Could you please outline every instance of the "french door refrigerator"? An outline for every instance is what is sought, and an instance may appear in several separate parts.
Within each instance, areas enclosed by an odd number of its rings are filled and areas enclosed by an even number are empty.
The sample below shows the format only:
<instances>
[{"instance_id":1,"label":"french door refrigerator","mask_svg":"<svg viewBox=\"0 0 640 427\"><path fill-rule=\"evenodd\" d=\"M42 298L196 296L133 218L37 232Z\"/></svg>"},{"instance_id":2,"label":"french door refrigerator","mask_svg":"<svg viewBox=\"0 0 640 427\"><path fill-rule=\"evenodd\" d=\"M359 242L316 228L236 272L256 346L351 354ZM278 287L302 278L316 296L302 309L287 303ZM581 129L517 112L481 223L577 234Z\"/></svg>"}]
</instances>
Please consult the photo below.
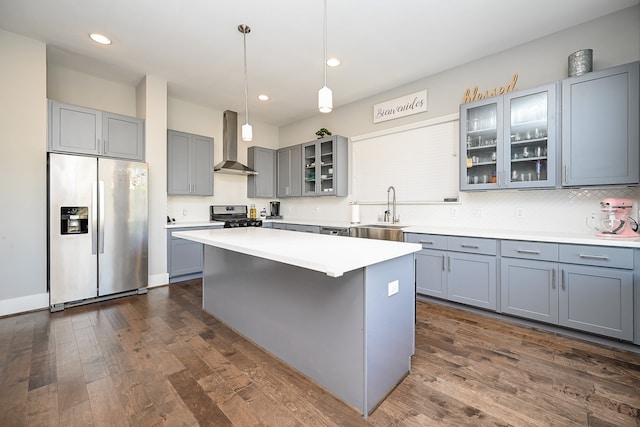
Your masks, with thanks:
<instances>
[{"instance_id":1,"label":"french door refrigerator","mask_svg":"<svg viewBox=\"0 0 640 427\"><path fill-rule=\"evenodd\" d=\"M48 158L48 283L51 311L58 311L68 307L108 298L136 293L145 293L148 285L148 165L144 163L113 159L49 153Z\"/></svg>"}]
</instances>

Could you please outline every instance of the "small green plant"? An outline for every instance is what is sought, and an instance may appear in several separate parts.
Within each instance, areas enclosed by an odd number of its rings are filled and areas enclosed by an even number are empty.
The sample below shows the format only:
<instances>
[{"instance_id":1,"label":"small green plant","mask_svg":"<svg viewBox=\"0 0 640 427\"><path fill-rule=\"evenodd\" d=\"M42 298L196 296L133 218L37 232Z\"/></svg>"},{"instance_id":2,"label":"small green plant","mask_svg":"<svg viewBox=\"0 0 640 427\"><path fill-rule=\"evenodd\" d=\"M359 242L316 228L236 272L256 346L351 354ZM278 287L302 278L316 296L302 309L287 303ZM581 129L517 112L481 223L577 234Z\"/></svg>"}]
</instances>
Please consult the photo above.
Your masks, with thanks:
<instances>
[{"instance_id":1,"label":"small green plant","mask_svg":"<svg viewBox=\"0 0 640 427\"><path fill-rule=\"evenodd\" d=\"M331 136L332 134L330 131L325 128L322 128L315 133L318 137L318 138L322 138L326 136Z\"/></svg>"}]
</instances>

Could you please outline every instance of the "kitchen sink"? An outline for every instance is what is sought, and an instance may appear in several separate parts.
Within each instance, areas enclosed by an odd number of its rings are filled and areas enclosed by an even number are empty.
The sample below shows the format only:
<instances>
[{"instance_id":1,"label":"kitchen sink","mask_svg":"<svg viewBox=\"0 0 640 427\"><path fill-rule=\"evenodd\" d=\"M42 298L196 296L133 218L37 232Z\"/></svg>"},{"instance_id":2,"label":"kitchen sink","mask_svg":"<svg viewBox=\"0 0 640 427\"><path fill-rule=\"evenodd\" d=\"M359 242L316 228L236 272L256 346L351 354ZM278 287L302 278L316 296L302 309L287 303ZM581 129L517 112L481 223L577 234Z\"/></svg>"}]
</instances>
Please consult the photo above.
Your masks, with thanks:
<instances>
[{"instance_id":1,"label":"kitchen sink","mask_svg":"<svg viewBox=\"0 0 640 427\"><path fill-rule=\"evenodd\" d=\"M403 226L395 224L369 224L371 225L353 226L350 229L350 237L356 237L382 240L403 241L403 234L402 230Z\"/></svg>"}]
</instances>

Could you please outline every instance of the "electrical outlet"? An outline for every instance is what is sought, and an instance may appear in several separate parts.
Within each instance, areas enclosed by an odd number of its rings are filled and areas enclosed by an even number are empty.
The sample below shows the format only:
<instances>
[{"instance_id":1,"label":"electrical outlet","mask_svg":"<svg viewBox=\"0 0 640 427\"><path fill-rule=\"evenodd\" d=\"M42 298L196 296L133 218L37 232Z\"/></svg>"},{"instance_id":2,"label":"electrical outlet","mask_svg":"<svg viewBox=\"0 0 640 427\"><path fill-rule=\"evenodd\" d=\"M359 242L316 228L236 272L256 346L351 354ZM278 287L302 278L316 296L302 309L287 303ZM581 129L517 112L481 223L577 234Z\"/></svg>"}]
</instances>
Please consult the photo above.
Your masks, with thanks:
<instances>
[{"instance_id":1,"label":"electrical outlet","mask_svg":"<svg viewBox=\"0 0 640 427\"><path fill-rule=\"evenodd\" d=\"M187 209L183 209L183 213L182 211L183 216L187 216L188 214L188 213Z\"/></svg>"},{"instance_id":2,"label":"electrical outlet","mask_svg":"<svg viewBox=\"0 0 640 427\"><path fill-rule=\"evenodd\" d=\"M457 207L451 207L450 210L450 215L452 218L457 217L457 212L458 214Z\"/></svg>"},{"instance_id":3,"label":"electrical outlet","mask_svg":"<svg viewBox=\"0 0 640 427\"><path fill-rule=\"evenodd\" d=\"M319 207L316 206L315 208L315 212L318 213L319 213L320 210Z\"/></svg>"},{"instance_id":4,"label":"electrical outlet","mask_svg":"<svg viewBox=\"0 0 640 427\"><path fill-rule=\"evenodd\" d=\"M388 295L389 297L399 292L399 281L397 280L393 281L388 283Z\"/></svg>"},{"instance_id":5,"label":"electrical outlet","mask_svg":"<svg viewBox=\"0 0 640 427\"><path fill-rule=\"evenodd\" d=\"M515 211L515 216L519 218L523 217L523 208L516 208Z\"/></svg>"},{"instance_id":6,"label":"electrical outlet","mask_svg":"<svg viewBox=\"0 0 640 427\"><path fill-rule=\"evenodd\" d=\"M475 217L481 217L482 215L482 208L473 208L472 212L472 216Z\"/></svg>"}]
</instances>

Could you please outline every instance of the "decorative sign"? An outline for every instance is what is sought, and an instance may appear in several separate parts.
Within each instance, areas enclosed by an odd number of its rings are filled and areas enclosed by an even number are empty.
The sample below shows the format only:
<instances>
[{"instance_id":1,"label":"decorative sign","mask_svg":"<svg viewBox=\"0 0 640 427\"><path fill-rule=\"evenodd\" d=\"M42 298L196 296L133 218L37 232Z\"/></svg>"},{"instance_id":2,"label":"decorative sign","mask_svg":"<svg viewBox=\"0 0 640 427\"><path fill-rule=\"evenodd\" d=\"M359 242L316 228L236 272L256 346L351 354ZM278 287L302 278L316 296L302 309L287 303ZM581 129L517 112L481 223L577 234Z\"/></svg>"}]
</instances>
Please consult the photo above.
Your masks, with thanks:
<instances>
[{"instance_id":1,"label":"decorative sign","mask_svg":"<svg viewBox=\"0 0 640 427\"><path fill-rule=\"evenodd\" d=\"M427 111L427 90L425 90L380 103L373 106L373 123L377 123Z\"/></svg>"},{"instance_id":2,"label":"decorative sign","mask_svg":"<svg viewBox=\"0 0 640 427\"><path fill-rule=\"evenodd\" d=\"M463 103L467 103L496 96L514 91L518 77L518 73L514 73L510 82L505 86L501 86L498 88L494 88L490 91L486 89L484 92L480 92L477 85L472 89L467 88L463 97Z\"/></svg>"}]
</instances>

